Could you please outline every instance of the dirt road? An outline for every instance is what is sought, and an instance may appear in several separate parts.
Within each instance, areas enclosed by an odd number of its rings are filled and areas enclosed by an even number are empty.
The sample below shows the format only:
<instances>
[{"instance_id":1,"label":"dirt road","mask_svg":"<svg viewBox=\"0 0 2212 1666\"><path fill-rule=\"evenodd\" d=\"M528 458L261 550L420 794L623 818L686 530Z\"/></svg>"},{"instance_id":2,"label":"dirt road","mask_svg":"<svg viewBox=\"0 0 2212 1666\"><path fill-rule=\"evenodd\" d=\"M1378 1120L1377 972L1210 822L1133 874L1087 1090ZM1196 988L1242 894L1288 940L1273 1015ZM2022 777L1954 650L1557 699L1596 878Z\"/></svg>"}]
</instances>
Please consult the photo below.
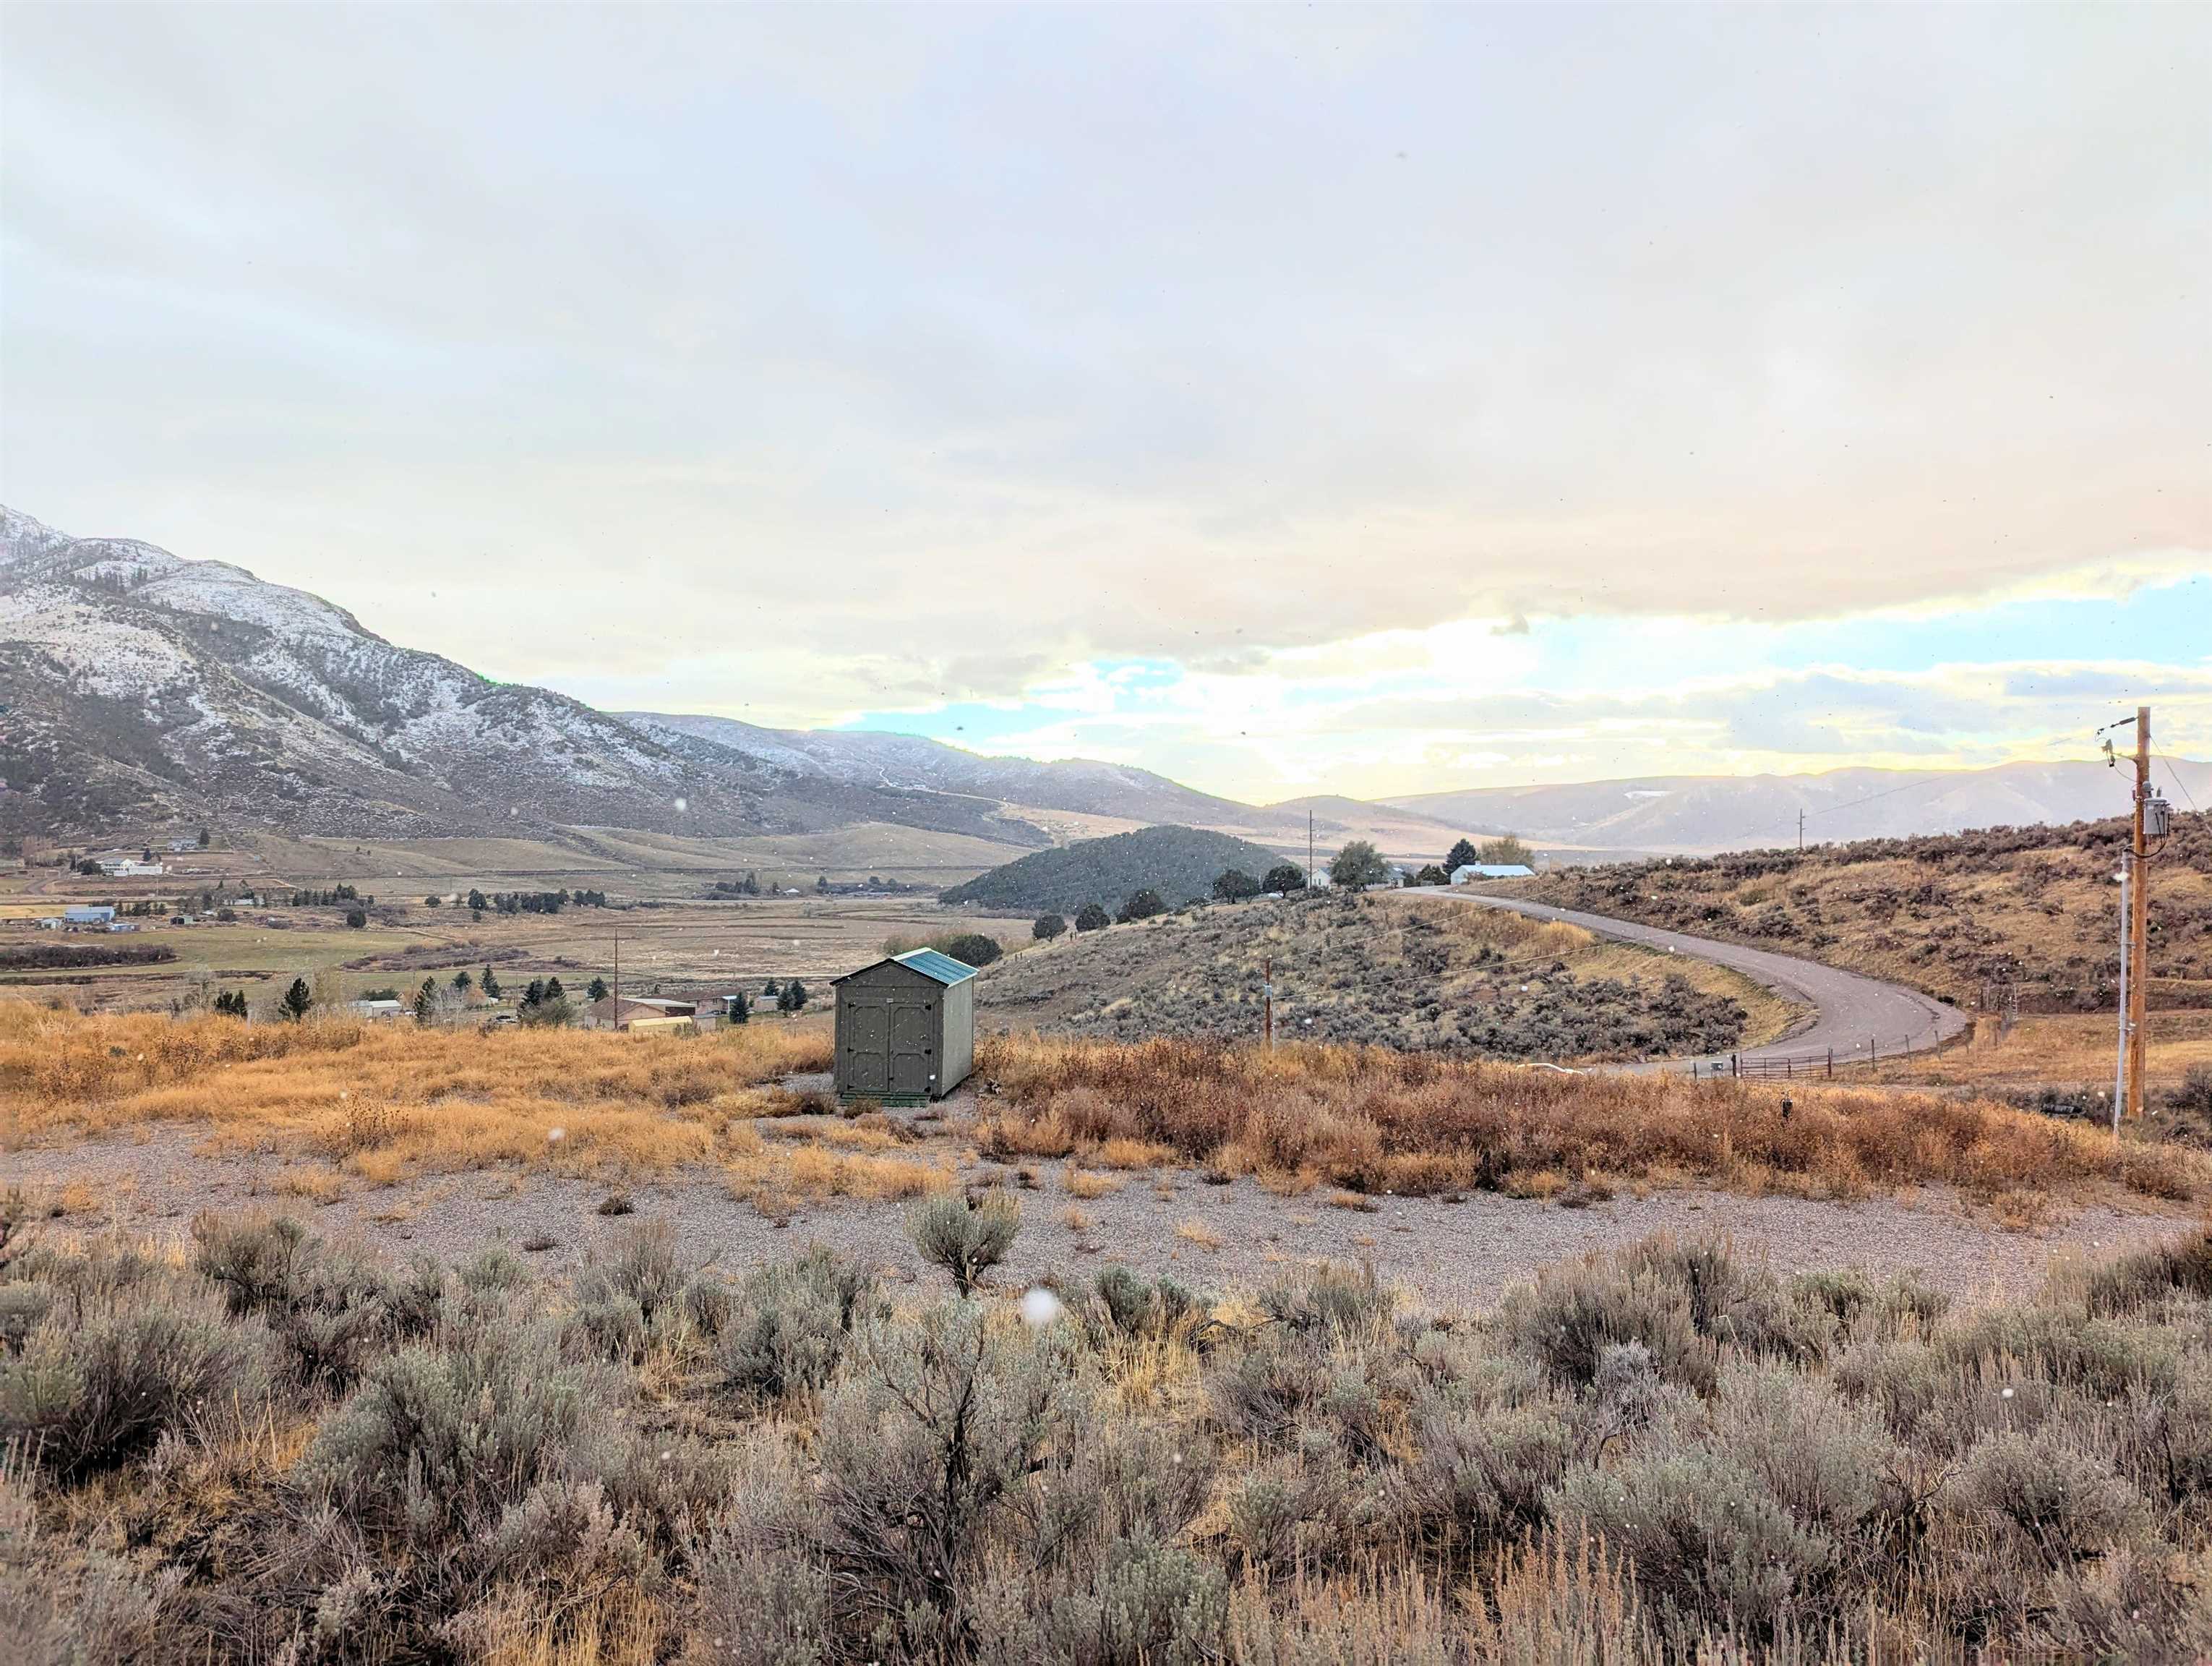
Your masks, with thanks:
<instances>
[{"instance_id":1,"label":"dirt road","mask_svg":"<svg viewBox=\"0 0 2212 1666\"><path fill-rule=\"evenodd\" d=\"M1767 1073L1822 1072L1832 1057L1837 1067L1933 1048L1966 1028L1970 1019L1957 1009L1913 989L1795 957L1525 900L1442 887L1425 887L1428 892L1455 901L1571 924L1606 937L1703 959L1735 970L1787 998L1814 1008L1814 1018L1773 1043L1730 1055L1660 1061L1632 1068L1726 1070L1740 1065Z\"/></svg>"}]
</instances>

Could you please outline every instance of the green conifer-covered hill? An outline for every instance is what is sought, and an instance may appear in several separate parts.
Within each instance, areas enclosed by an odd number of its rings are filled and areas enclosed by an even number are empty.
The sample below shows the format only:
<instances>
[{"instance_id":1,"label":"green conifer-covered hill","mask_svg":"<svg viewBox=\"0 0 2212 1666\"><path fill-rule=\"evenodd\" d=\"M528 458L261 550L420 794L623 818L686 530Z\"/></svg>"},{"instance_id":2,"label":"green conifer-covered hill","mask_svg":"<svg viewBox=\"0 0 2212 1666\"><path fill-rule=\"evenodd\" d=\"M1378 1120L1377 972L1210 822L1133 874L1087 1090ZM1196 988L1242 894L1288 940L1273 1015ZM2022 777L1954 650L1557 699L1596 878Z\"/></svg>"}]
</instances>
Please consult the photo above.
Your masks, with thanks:
<instances>
[{"instance_id":1,"label":"green conifer-covered hill","mask_svg":"<svg viewBox=\"0 0 2212 1666\"><path fill-rule=\"evenodd\" d=\"M1265 848L1229 835L1183 826L1160 825L1034 853L995 868L941 894L947 903L975 903L1001 909L1074 912L1094 902L1113 915L1134 892L1149 887L1170 907L1210 895L1214 879L1229 868L1239 869L1258 879L1283 859Z\"/></svg>"}]
</instances>

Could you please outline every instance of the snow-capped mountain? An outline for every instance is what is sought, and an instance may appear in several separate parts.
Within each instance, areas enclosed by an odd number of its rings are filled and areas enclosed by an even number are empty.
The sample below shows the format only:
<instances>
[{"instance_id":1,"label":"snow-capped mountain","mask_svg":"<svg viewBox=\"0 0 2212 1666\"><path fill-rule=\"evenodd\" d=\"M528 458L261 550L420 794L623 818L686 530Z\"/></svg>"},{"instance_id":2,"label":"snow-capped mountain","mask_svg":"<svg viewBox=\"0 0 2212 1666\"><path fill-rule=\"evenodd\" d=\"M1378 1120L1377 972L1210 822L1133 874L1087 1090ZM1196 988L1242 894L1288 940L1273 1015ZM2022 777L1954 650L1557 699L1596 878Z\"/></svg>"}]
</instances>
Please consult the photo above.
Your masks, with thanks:
<instances>
[{"instance_id":1,"label":"snow-capped mountain","mask_svg":"<svg viewBox=\"0 0 2212 1666\"><path fill-rule=\"evenodd\" d=\"M673 731L653 734L549 690L495 684L451 660L391 644L332 604L218 561L185 560L143 542L73 538L12 510L0 512L0 827L53 834L177 816L232 818L295 832L406 836L592 824L709 834L804 830L870 819L979 833L1019 844L1048 842L1042 830L1000 817L996 802L848 782Z\"/></svg>"}]
</instances>

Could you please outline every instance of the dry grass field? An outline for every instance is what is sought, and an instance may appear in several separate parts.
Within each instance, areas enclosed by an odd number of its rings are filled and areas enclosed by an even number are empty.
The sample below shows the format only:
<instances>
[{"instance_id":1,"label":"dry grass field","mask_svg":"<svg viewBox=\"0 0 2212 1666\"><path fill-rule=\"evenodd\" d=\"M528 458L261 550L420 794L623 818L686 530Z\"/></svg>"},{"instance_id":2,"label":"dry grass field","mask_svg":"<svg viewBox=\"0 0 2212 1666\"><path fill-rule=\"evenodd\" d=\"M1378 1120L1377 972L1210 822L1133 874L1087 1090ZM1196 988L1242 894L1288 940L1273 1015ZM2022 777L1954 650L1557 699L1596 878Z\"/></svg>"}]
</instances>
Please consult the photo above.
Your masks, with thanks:
<instances>
[{"instance_id":1,"label":"dry grass field","mask_svg":"<svg viewBox=\"0 0 2212 1666\"><path fill-rule=\"evenodd\" d=\"M2118 1143L2095 1127L1953 1093L1882 1087L1808 1088L1562 1073L1389 1049L1293 1043L1273 1052L1182 1040L1130 1044L1024 1034L984 1038L975 1114L925 1131L879 1112L786 1120L816 1106L777 1083L830 1063L827 1018L757 1022L708 1037L370 1025L340 1020L252 1025L213 1017L83 1015L14 1003L0 1006L0 1140L17 1150L173 1126L203 1130L215 1152L264 1153L349 1189L474 1169L623 1179L682 1170L710 1173L771 1212L783 1198L904 1196L951 1184L980 1157L1021 1166L1065 1160L1072 1174L1177 1164L1254 1177L1270 1192L1430 1195L1486 1189L1577 1203L1616 1188L1707 1185L1734 1192L1849 1199L1937 1185L1990 1207L1999 1220L2034 1221L2052 1205L2132 1193L2169 1204L2212 1195L2212 1158L2136 1129Z\"/></svg>"},{"instance_id":2,"label":"dry grass field","mask_svg":"<svg viewBox=\"0 0 2212 1666\"><path fill-rule=\"evenodd\" d=\"M1943 836L1617 866L1562 868L1505 888L1545 903L1790 952L1925 989L1971 1009L2012 993L2026 1012L2111 1010L2116 1000L2119 897L2114 880L2124 827L2109 821L2064 828L1999 829ZM2158 1006L2212 1006L2212 830L2201 817L2180 815L2153 874L2152 998Z\"/></svg>"},{"instance_id":3,"label":"dry grass field","mask_svg":"<svg viewBox=\"0 0 2212 1666\"><path fill-rule=\"evenodd\" d=\"M2043 1116L1984 1098L1899 1089L1688 1082L1676 1077L1563 1073L1388 1049L1291 1045L1273 1051L1168 1040L1129 1044L1031 1036L990 1037L979 1051L979 1070L994 1086L976 1140L1000 1157L1127 1161L1127 1153L1152 1152L1292 1192L1322 1184L1364 1194L1430 1195L1484 1189L1580 1200L1618 1183L1709 1183L1728 1190L1848 1198L1934 1183L1992 1205L1999 1217L2036 1218L2047 1201L2117 1187L2171 1201L2212 1196L2212 1158L2136 1128L2119 1141L2094 1126Z\"/></svg>"},{"instance_id":4,"label":"dry grass field","mask_svg":"<svg viewBox=\"0 0 2212 1666\"><path fill-rule=\"evenodd\" d=\"M1741 974L1711 964L1601 939L1581 929L1416 897L1340 895L1211 907L1060 939L984 973L980 1009L986 1024L1134 1041L1164 1035L1255 1039L1262 1029L1263 968L1271 964L1279 1032L1297 1038L1558 1060L1691 1053L1761 1043L1783 1032L1802 1012Z\"/></svg>"},{"instance_id":5,"label":"dry grass field","mask_svg":"<svg viewBox=\"0 0 2212 1666\"><path fill-rule=\"evenodd\" d=\"M1657 1237L1545 1268L1484 1317L1416 1310L1355 1269L1299 1266L1246 1286L1202 1288L1112 1268L1016 1300L990 1280L1023 1224L1012 1199L945 1197L914 1214L914 1240L953 1284L908 1289L820 1248L730 1274L694 1265L662 1221L617 1225L572 1279L536 1278L511 1251L402 1264L278 1219L202 1217L181 1252L115 1238L71 1248L11 1199L0 1237L0 1633L23 1662L472 1661L489 1666L1198 1666L1203 1662L1615 1666L1961 1659L2186 1661L2212 1655L2211 1239L2200 1232L2114 1261L2063 1268L2027 1300L1958 1310L1927 1285L1832 1268L1784 1277L1718 1239Z\"/></svg>"}]
</instances>

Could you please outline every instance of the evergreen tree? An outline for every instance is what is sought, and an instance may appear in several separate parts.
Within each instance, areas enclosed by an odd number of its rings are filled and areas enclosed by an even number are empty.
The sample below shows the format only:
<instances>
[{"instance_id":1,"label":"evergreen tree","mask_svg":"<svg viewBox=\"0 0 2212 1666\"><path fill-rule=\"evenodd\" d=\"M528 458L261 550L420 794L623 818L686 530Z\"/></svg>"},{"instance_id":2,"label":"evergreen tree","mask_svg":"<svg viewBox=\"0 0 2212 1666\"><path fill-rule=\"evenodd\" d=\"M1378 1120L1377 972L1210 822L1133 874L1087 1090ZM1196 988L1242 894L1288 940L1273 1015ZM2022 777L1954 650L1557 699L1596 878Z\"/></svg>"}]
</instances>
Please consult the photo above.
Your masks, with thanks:
<instances>
[{"instance_id":1,"label":"evergreen tree","mask_svg":"<svg viewBox=\"0 0 2212 1666\"><path fill-rule=\"evenodd\" d=\"M1246 900L1259 894L1261 888L1260 881L1241 870L1233 868L1224 872L1215 879L1212 886L1213 896L1218 900L1233 903Z\"/></svg>"},{"instance_id":2,"label":"evergreen tree","mask_svg":"<svg viewBox=\"0 0 2212 1666\"><path fill-rule=\"evenodd\" d=\"M779 984L775 979L770 977L763 985L763 994L766 996L774 997L779 995Z\"/></svg>"},{"instance_id":3,"label":"evergreen tree","mask_svg":"<svg viewBox=\"0 0 2212 1666\"><path fill-rule=\"evenodd\" d=\"M1151 887L1144 887L1133 893L1125 902L1118 918L1122 922L1139 921L1156 916L1166 911L1166 905L1157 890Z\"/></svg>"},{"instance_id":4,"label":"evergreen tree","mask_svg":"<svg viewBox=\"0 0 2212 1666\"><path fill-rule=\"evenodd\" d=\"M1059 914L1048 913L1038 917L1033 924L1032 932L1033 939L1039 940L1050 940L1063 933L1067 928L1066 921Z\"/></svg>"},{"instance_id":5,"label":"evergreen tree","mask_svg":"<svg viewBox=\"0 0 2212 1666\"><path fill-rule=\"evenodd\" d=\"M587 987L587 999L594 1003L605 1000L610 993L606 982L601 977L594 976Z\"/></svg>"},{"instance_id":6,"label":"evergreen tree","mask_svg":"<svg viewBox=\"0 0 2212 1666\"><path fill-rule=\"evenodd\" d=\"M501 989L491 966L488 963L484 967L479 986L487 999L495 1000L501 996Z\"/></svg>"},{"instance_id":7,"label":"evergreen tree","mask_svg":"<svg viewBox=\"0 0 2212 1666\"><path fill-rule=\"evenodd\" d=\"M210 843L210 833L209 828L202 827L198 832L198 844L199 848L205 849L209 848Z\"/></svg>"},{"instance_id":8,"label":"evergreen tree","mask_svg":"<svg viewBox=\"0 0 2212 1666\"><path fill-rule=\"evenodd\" d=\"M533 978L526 987L520 1003L523 1007L534 1007L545 998L545 984L543 979Z\"/></svg>"},{"instance_id":9,"label":"evergreen tree","mask_svg":"<svg viewBox=\"0 0 2212 1666\"><path fill-rule=\"evenodd\" d=\"M1074 923L1074 928L1079 933L1090 933L1103 928L1110 923L1109 918L1103 909L1096 901L1085 904L1078 913Z\"/></svg>"},{"instance_id":10,"label":"evergreen tree","mask_svg":"<svg viewBox=\"0 0 2212 1666\"><path fill-rule=\"evenodd\" d=\"M314 1004L313 994L304 977L295 977L280 1001L279 1011L283 1017L295 1023L304 1018Z\"/></svg>"},{"instance_id":11,"label":"evergreen tree","mask_svg":"<svg viewBox=\"0 0 2212 1666\"><path fill-rule=\"evenodd\" d=\"M472 976L465 968L455 973L452 982L452 987L465 1000L475 984Z\"/></svg>"},{"instance_id":12,"label":"evergreen tree","mask_svg":"<svg viewBox=\"0 0 2212 1666\"><path fill-rule=\"evenodd\" d=\"M565 992L559 978L556 976L547 980L541 998L542 1001L550 1002L565 999Z\"/></svg>"},{"instance_id":13,"label":"evergreen tree","mask_svg":"<svg viewBox=\"0 0 2212 1666\"><path fill-rule=\"evenodd\" d=\"M426 977L416 994L412 1004L414 1018L418 1025L428 1026L432 1023L434 1014L435 984L433 979Z\"/></svg>"},{"instance_id":14,"label":"evergreen tree","mask_svg":"<svg viewBox=\"0 0 2212 1666\"><path fill-rule=\"evenodd\" d=\"M800 980L794 978L787 982L779 1002L780 1009L795 1013L803 1011L810 997L809 993Z\"/></svg>"},{"instance_id":15,"label":"evergreen tree","mask_svg":"<svg viewBox=\"0 0 2212 1666\"><path fill-rule=\"evenodd\" d=\"M726 1021L734 1024L744 1024L749 1021L751 1004L743 991L738 991L730 997L726 1008Z\"/></svg>"},{"instance_id":16,"label":"evergreen tree","mask_svg":"<svg viewBox=\"0 0 2212 1666\"><path fill-rule=\"evenodd\" d=\"M1476 847L1470 840L1462 836L1455 842L1442 865L1448 876L1461 867L1479 863L1482 859Z\"/></svg>"}]
</instances>

